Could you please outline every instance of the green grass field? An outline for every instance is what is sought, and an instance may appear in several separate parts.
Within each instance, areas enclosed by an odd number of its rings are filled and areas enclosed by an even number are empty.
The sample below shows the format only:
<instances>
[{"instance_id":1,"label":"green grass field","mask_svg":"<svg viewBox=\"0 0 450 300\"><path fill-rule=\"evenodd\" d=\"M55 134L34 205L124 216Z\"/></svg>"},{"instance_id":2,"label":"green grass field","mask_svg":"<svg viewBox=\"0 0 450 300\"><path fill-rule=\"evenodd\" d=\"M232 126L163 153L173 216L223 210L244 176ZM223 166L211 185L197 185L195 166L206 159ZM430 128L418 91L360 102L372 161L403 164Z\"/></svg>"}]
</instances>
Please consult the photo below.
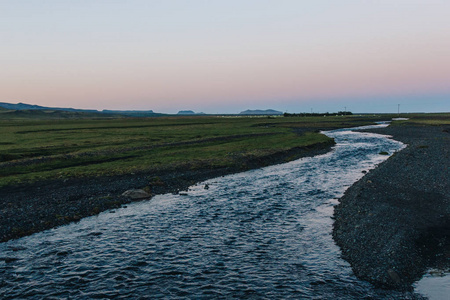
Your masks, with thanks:
<instances>
[{"instance_id":1,"label":"green grass field","mask_svg":"<svg viewBox=\"0 0 450 300\"><path fill-rule=\"evenodd\" d=\"M410 118L407 120L397 121L393 122L393 125L429 125L434 126L439 125L437 126L444 125L450 125L450 113L425 113L421 114L404 114L400 117Z\"/></svg>"},{"instance_id":2,"label":"green grass field","mask_svg":"<svg viewBox=\"0 0 450 300\"><path fill-rule=\"evenodd\" d=\"M0 186L49 179L76 177L93 177L185 168L212 168L230 166L250 157L263 157L294 148L330 142L329 138L315 131L325 128L337 128L369 124L381 117L367 117L348 116L346 117L278 117L274 118L262 117L176 117L152 118L83 119L8 119L0 120ZM301 135L294 133L292 128L303 129Z\"/></svg>"}]
</instances>

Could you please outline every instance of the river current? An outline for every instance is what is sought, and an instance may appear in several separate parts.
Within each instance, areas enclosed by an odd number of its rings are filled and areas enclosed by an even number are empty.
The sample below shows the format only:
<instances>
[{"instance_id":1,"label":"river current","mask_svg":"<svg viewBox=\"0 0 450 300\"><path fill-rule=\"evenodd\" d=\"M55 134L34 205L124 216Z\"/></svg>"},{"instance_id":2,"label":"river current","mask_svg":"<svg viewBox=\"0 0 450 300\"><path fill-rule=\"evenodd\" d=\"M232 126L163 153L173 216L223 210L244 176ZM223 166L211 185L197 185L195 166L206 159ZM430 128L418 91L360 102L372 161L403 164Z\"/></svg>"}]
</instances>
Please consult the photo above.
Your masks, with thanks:
<instances>
[{"instance_id":1,"label":"river current","mask_svg":"<svg viewBox=\"0 0 450 300\"><path fill-rule=\"evenodd\" d=\"M158 195L147 201L133 203L119 209L83 219L79 222L0 244L0 294L1 299L16 298L56 299L67 298L197 298L204 299L217 298L382 299L403 298L411 295L378 289L354 276L348 263L340 258L340 251L331 237L333 208L348 187L389 156L379 154L384 151L391 154L405 146L385 136L346 129L325 132L337 142L332 152L323 155L301 159L291 162L209 180L191 187L186 193Z\"/></svg>"}]
</instances>

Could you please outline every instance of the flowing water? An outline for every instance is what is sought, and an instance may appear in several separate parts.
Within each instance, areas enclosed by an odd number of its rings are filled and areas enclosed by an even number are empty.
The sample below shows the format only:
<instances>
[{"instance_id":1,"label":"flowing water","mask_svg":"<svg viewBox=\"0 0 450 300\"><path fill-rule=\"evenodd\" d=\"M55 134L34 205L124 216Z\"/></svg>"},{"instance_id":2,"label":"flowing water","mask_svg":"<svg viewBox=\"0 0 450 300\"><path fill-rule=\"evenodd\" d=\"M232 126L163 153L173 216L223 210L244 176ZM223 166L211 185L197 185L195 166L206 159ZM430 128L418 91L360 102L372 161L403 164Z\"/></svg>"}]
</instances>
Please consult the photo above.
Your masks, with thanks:
<instances>
[{"instance_id":1,"label":"flowing water","mask_svg":"<svg viewBox=\"0 0 450 300\"><path fill-rule=\"evenodd\" d=\"M335 149L327 154L214 179L192 186L187 193L159 195L148 201L133 203L126 207L84 219L79 222L0 244L0 292L0 298L146 298L248 298L387 299L411 297L401 293L377 289L367 282L359 280L353 275L349 264L340 258L340 251L331 237L333 208L348 187L363 176L363 172L373 168L387 158L381 151L393 153L405 145L381 135L354 132L349 130L336 130L325 133L337 141Z\"/></svg>"},{"instance_id":2,"label":"flowing water","mask_svg":"<svg viewBox=\"0 0 450 300\"><path fill-rule=\"evenodd\" d=\"M413 285L416 291L424 295L431 300L450 299L450 271L448 270L431 269L423 276L424 277Z\"/></svg>"}]
</instances>

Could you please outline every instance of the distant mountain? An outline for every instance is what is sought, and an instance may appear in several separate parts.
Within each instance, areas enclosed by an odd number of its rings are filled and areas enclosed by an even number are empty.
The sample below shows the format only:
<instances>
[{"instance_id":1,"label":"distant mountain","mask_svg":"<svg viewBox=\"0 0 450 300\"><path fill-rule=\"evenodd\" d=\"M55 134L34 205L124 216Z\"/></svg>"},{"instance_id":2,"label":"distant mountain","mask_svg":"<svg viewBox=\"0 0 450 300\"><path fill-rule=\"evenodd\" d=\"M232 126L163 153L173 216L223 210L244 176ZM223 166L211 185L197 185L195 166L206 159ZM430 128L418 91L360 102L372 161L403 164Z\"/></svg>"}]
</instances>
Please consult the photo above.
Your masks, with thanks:
<instances>
[{"instance_id":1,"label":"distant mountain","mask_svg":"<svg viewBox=\"0 0 450 300\"><path fill-rule=\"evenodd\" d=\"M196 113L194 111L190 110L182 110L177 113L179 115L195 115Z\"/></svg>"},{"instance_id":2,"label":"distant mountain","mask_svg":"<svg viewBox=\"0 0 450 300\"><path fill-rule=\"evenodd\" d=\"M106 110L102 110L101 113L108 114L116 114L127 116L136 117L140 117L159 116L163 116L167 114L157 113L156 113L152 110Z\"/></svg>"},{"instance_id":3,"label":"distant mountain","mask_svg":"<svg viewBox=\"0 0 450 300\"><path fill-rule=\"evenodd\" d=\"M103 113L154 113L153 110L148 110L144 111L138 110L102 110Z\"/></svg>"},{"instance_id":4,"label":"distant mountain","mask_svg":"<svg viewBox=\"0 0 450 300\"><path fill-rule=\"evenodd\" d=\"M60 110L40 109L31 109L13 110L7 109L0 107L0 119L71 119L94 118L109 118L114 115L103 114L99 112L91 112L69 111ZM125 117L120 115L116 115L113 117Z\"/></svg>"},{"instance_id":5,"label":"distant mountain","mask_svg":"<svg viewBox=\"0 0 450 300\"><path fill-rule=\"evenodd\" d=\"M0 107L1 107L12 110L51 110L56 111L54 110L62 111L83 112L96 112L98 113L100 111L94 110L79 109L69 108L50 107L46 107L37 105L33 105L22 103L12 104L10 103L0 102Z\"/></svg>"},{"instance_id":6,"label":"distant mountain","mask_svg":"<svg viewBox=\"0 0 450 300\"><path fill-rule=\"evenodd\" d=\"M271 109L266 109L268 110L248 110L240 112L240 115L280 115L284 114L282 112Z\"/></svg>"},{"instance_id":7,"label":"distant mountain","mask_svg":"<svg viewBox=\"0 0 450 300\"><path fill-rule=\"evenodd\" d=\"M198 113L195 112L191 110L182 110L178 112L177 115L203 115L206 114L202 112Z\"/></svg>"},{"instance_id":8,"label":"distant mountain","mask_svg":"<svg viewBox=\"0 0 450 300\"><path fill-rule=\"evenodd\" d=\"M49 109L46 107L36 105L32 105L21 103L14 104L10 103L0 102L0 107L2 107L6 109L15 110L26 110L24 109L31 110L36 110Z\"/></svg>"},{"instance_id":9,"label":"distant mountain","mask_svg":"<svg viewBox=\"0 0 450 300\"><path fill-rule=\"evenodd\" d=\"M104 111L82 109L66 108L52 107L48 107L36 105L32 105L23 103L19 103L15 104L10 103L0 102L0 109L7 109L15 111L61 111L66 112L89 113L93 113L101 115L109 115L124 116L139 117L158 116L162 116L166 114L155 113L151 110L142 111L138 110L102 110ZM24 115L29 115L28 113Z\"/></svg>"}]
</instances>

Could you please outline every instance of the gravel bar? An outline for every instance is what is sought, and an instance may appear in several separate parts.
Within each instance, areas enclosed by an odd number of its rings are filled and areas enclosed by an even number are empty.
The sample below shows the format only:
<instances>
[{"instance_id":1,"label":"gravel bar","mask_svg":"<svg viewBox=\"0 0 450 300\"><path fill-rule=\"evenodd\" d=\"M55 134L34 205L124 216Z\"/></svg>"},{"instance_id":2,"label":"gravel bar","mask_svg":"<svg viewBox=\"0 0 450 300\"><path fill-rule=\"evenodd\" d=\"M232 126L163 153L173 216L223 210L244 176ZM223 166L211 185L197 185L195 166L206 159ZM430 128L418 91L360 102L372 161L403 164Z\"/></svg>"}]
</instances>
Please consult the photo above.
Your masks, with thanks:
<instances>
[{"instance_id":1,"label":"gravel bar","mask_svg":"<svg viewBox=\"0 0 450 300\"><path fill-rule=\"evenodd\" d=\"M340 200L340 204L335 207L333 235L335 241L341 249L343 258L350 263L356 276L384 288L403 290L410 290L412 283L421 278L428 268L433 267L447 269L450 264L450 132L450 126L430 126L408 125L406 126L393 126L367 131L390 135L395 139L409 145L404 149L396 153L376 168L367 173L364 177L348 189Z\"/></svg>"}]
</instances>

